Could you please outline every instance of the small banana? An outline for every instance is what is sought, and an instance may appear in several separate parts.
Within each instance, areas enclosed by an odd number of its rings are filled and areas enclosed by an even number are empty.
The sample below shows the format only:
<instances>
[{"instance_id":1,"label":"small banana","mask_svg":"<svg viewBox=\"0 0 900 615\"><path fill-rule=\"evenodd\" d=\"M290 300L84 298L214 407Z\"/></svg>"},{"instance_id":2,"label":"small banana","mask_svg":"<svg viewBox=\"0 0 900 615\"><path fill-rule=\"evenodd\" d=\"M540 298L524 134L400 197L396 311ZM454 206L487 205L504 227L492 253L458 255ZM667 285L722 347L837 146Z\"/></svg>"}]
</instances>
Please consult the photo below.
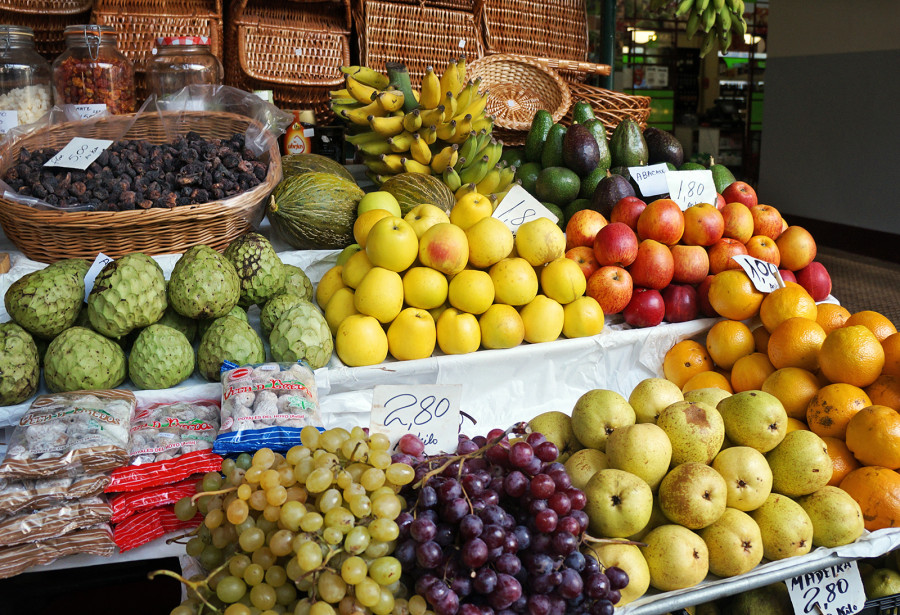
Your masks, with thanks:
<instances>
[{"instance_id":1,"label":"small banana","mask_svg":"<svg viewBox=\"0 0 900 615\"><path fill-rule=\"evenodd\" d=\"M508 185L504 191L496 193L495 194L497 198L497 202L498 204L503 201L503 200L507 195L510 190L515 186L521 186L522 184L521 179L516 179Z\"/></svg>"},{"instance_id":2,"label":"small banana","mask_svg":"<svg viewBox=\"0 0 900 615\"><path fill-rule=\"evenodd\" d=\"M439 80L440 82L442 99L449 94L456 96L462 88L456 61L451 59Z\"/></svg>"},{"instance_id":3,"label":"small banana","mask_svg":"<svg viewBox=\"0 0 900 615\"><path fill-rule=\"evenodd\" d=\"M437 125L443 122L443 117L445 110L444 105L439 105L433 109L423 110L420 109L420 116L422 121L422 125L425 126Z\"/></svg>"},{"instance_id":4,"label":"small banana","mask_svg":"<svg viewBox=\"0 0 900 615\"><path fill-rule=\"evenodd\" d=\"M341 98L352 98L348 90L345 88L340 90L330 91L329 93L332 99Z\"/></svg>"},{"instance_id":5,"label":"small banana","mask_svg":"<svg viewBox=\"0 0 900 615\"><path fill-rule=\"evenodd\" d=\"M357 108L361 106L355 98L350 97L348 98L332 98L330 102L333 110L335 107L346 108Z\"/></svg>"},{"instance_id":6,"label":"small banana","mask_svg":"<svg viewBox=\"0 0 900 615\"><path fill-rule=\"evenodd\" d=\"M499 192L507 190L514 179L515 179L515 175L518 169L518 165L507 165L501 169L499 185L494 190Z\"/></svg>"},{"instance_id":7,"label":"small banana","mask_svg":"<svg viewBox=\"0 0 900 615\"><path fill-rule=\"evenodd\" d=\"M341 115L355 124L364 126L369 124L368 117L383 117L387 113L376 100L375 102L355 109L346 109L342 110Z\"/></svg>"},{"instance_id":8,"label":"small banana","mask_svg":"<svg viewBox=\"0 0 900 615\"><path fill-rule=\"evenodd\" d=\"M432 153L430 149L418 133L413 133L413 139L409 150L412 157L415 161L423 165L429 165L432 158Z\"/></svg>"},{"instance_id":9,"label":"small banana","mask_svg":"<svg viewBox=\"0 0 900 615\"><path fill-rule=\"evenodd\" d=\"M731 28L734 33L739 37L737 38L743 39L746 31L746 23L742 16L734 16L731 22Z\"/></svg>"},{"instance_id":10,"label":"small banana","mask_svg":"<svg viewBox=\"0 0 900 615\"><path fill-rule=\"evenodd\" d=\"M476 147L473 157L479 157L484 155L486 149L490 144L492 136L491 134L485 131L478 131L477 136L478 141Z\"/></svg>"},{"instance_id":11,"label":"small banana","mask_svg":"<svg viewBox=\"0 0 900 615\"><path fill-rule=\"evenodd\" d=\"M376 158L374 159L364 159L364 163L368 170L376 174L385 175L393 175L397 173L397 171L395 171L380 159Z\"/></svg>"},{"instance_id":12,"label":"small banana","mask_svg":"<svg viewBox=\"0 0 900 615\"><path fill-rule=\"evenodd\" d=\"M468 159L472 159L478 145L478 140L477 136L469 136L461 145L459 149L460 155Z\"/></svg>"},{"instance_id":13,"label":"small banana","mask_svg":"<svg viewBox=\"0 0 900 615\"><path fill-rule=\"evenodd\" d=\"M386 142L391 146L392 153L401 153L409 151L411 144L412 146L413 137L411 132L404 131L399 134L388 138Z\"/></svg>"},{"instance_id":14,"label":"small banana","mask_svg":"<svg viewBox=\"0 0 900 615\"><path fill-rule=\"evenodd\" d=\"M468 114L472 116L474 122L482 117L488 99L487 95L488 91L479 93L471 101L467 107L465 107L463 111L457 114L458 115Z\"/></svg>"},{"instance_id":15,"label":"small banana","mask_svg":"<svg viewBox=\"0 0 900 615\"><path fill-rule=\"evenodd\" d=\"M466 158L458 155L457 162L453 166L454 170L458 173L464 168L467 162Z\"/></svg>"},{"instance_id":16,"label":"small banana","mask_svg":"<svg viewBox=\"0 0 900 615\"><path fill-rule=\"evenodd\" d=\"M694 10L689 18L686 25L686 36L689 38L693 38L700 26L700 22L701 14L695 11Z\"/></svg>"},{"instance_id":17,"label":"small banana","mask_svg":"<svg viewBox=\"0 0 900 615\"><path fill-rule=\"evenodd\" d=\"M694 10L699 11L705 11L710 4L710 0L695 0L694 5Z\"/></svg>"},{"instance_id":18,"label":"small banana","mask_svg":"<svg viewBox=\"0 0 900 615\"><path fill-rule=\"evenodd\" d=\"M436 133L438 138L442 140L446 141L454 137L456 133L457 125L457 121L451 121L448 123L442 124L438 124Z\"/></svg>"},{"instance_id":19,"label":"small banana","mask_svg":"<svg viewBox=\"0 0 900 615\"><path fill-rule=\"evenodd\" d=\"M345 136L345 140L356 146L362 145L368 143L378 142L384 140L384 137L374 132L366 131L358 134Z\"/></svg>"},{"instance_id":20,"label":"small banana","mask_svg":"<svg viewBox=\"0 0 900 615\"><path fill-rule=\"evenodd\" d=\"M418 132L424 141L429 145L433 145L437 140L437 127L434 125L432 125L427 127L423 126Z\"/></svg>"},{"instance_id":21,"label":"small banana","mask_svg":"<svg viewBox=\"0 0 900 615\"><path fill-rule=\"evenodd\" d=\"M476 185L476 190L481 194L489 195L495 191L499 185L501 176L501 168L499 164L493 166Z\"/></svg>"},{"instance_id":22,"label":"small banana","mask_svg":"<svg viewBox=\"0 0 900 615\"><path fill-rule=\"evenodd\" d=\"M402 108L404 103L404 95L402 91L396 90L391 90L387 91L383 91L375 96L378 101L387 112L391 112L396 111Z\"/></svg>"},{"instance_id":23,"label":"small banana","mask_svg":"<svg viewBox=\"0 0 900 615\"><path fill-rule=\"evenodd\" d=\"M344 116L344 112L349 112L363 107L361 104L356 102L355 99L350 99L355 101L351 104L337 104L333 102L330 103L330 107L333 112L337 115Z\"/></svg>"},{"instance_id":24,"label":"small banana","mask_svg":"<svg viewBox=\"0 0 900 615\"><path fill-rule=\"evenodd\" d=\"M715 44L716 40L715 30L710 30L705 36L700 49L700 57L705 57L713 48Z\"/></svg>"},{"instance_id":25,"label":"small banana","mask_svg":"<svg viewBox=\"0 0 900 615\"><path fill-rule=\"evenodd\" d=\"M675 12L675 16L678 17L683 15L694 6L695 0L680 0Z\"/></svg>"},{"instance_id":26,"label":"small banana","mask_svg":"<svg viewBox=\"0 0 900 615\"><path fill-rule=\"evenodd\" d=\"M458 81L460 85L458 90L454 93L458 93L462 88L462 84L465 84L467 80L466 75L466 59L465 54L461 54L457 60L456 65L457 73L458 77Z\"/></svg>"},{"instance_id":27,"label":"small banana","mask_svg":"<svg viewBox=\"0 0 900 615\"><path fill-rule=\"evenodd\" d=\"M366 85L358 81L352 75L347 75L346 80L346 88L352 97L363 104L367 104L375 100L375 96L379 93L379 90L371 86Z\"/></svg>"},{"instance_id":28,"label":"small banana","mask_svg":"<svg viewBox=\"0 0 900 615\"><path fill-rule=\"evenodd\" d=\"M421 109L430 110L434 109L441 103L442 97L442 92L440 79L436 74L432 66L427 66L422 82L419 104Z\"/></svg>"},{"instance_id":29,"label":"small banana","mask_svg":"<svg viewBox=\"0 0 900 615\"><path fill-rule=\"evenodd\" d=\"M452 165L456 162L456 157L458 157L458 153L459 145L453 144L442 149L433 156L430 163L433 172L436 174L440 173L448 167L452 169Z\"/></svg>"},{"instance_id":30,"label":"small banana","mask_svg":"<svg viewBox=\"0 0 900 615\"><path fill-rule=\"evenodd\" d=\"M721 49L723 54L729 50L732 40L732 34L730 30L719 31L719 41Z\"/></svg>"},{"instance_id":31,"label":"small banana","mask_svg":"<svg viewBox=\"0 0 900 615\"><path fill-rule=\"evenodd\" d=\"M495 139L491 138L488 145L484 148L484 155L489 157L488 163L489 169L494 167L499 162L502 155L503 144Z\"/></svg>"},{"instance_id":32,"label":"small banana","mask_svg":"<svg viewBox=\"0 0 900 615\"><path fill-rule=\"evenodd\" d=\"M392 115L387 117L372 117L368 123L374 132L384 137L390 137L401 134L404 130L403 121L404 117Z\"/></svg>"},{"instance_id":33,"label":"small banana","mask_svg":"<svg viewBox=\"0 0 900 615\"><path fill-rule=\"evenodd\" d=\"M473 164L460 171L460 177L464 184L473 183L471 184L476 184L481 181L490 169L489 164L489 159L487 155L483 156Z\"/></svg>"},{"instance_id":34,"label":"small banana","mask_svg":"<svg viewBox=\"0 0 900 615\"><path fill-rule=\"evenodd\" d=\"M445 107L445 111L443 119L446 122L450 121L456 115L457 105L457 99L453 93L447 93L444 98L443 106Z\"/></svg>"},{"instance_id":35,"label":"small banana","mask_svg":"<svg viewBox=\"0 0 900 615\"><path fill-rule=\"evenodd\" d=\"M431 168L426 164L422 164L414 160L414 159L404 158L402 160L404 171L408 173L417 173L429 175L431 174Z\"/></svg>"},{"instance_id":36,"label":"small banana","mask_svg":"<svg viewBox=\"0 0 900 615\"><path fill-rule=\"evenodd\" d=\"M456 192L461 186L461 180L458 173L454 170L452 166L447 166L442 173L442 179L444 183L451 191Z\"/></svg>"},{"instance_id":37,"label":"small banana","mask_svg":"<svg viewBox=\"0 0 900 615\"><path fill-rule=\"evenodd\" d=\"M724 9L725 5L725 0L713 0L713 4L717 12L721 12Z\"/></svg>"},{"instance_id":38,"label":"small banana","mask_svg":"<svg viewBox=\"0 0 900 615\"><path fill-rule=\"evenodd\" d=\"M715 24L716 18L716 13L712 5L709 5L703 12L701 17L703 30L708 33L710 32Z\"/></svg>"},{"instance_id":39,"label":"small banana","mask_svg":"<svg viewBox=\"0 0 900 615\"><path fill-rule=\"evenodd\" d=\"M473 123L473 129L477 132L484 130L489 133L492 132L494 121L494 116L483 116Z\"/></svg>"},{"instance_id":40,"label":"small banana","mask_svg":"<svg viewBox=\"0 0 900 615\"><path fill-rule=\"evenodd\" d=\"M380 90L386 89L389 84L389 80L388 76L365 66L342 66L341 71L346 74L354 77L358 82Z\"/></svg>"},{"instance_id":41,"label":"small banana","mask_svg":"<svg viewBox=\"0 0 900 615\"><path fill-rule=\"evenodd\" d=\"M462 90L457 97L458 108L463 109L469 105L473 98L473 96L477 94L477 86L474 81L470 80ZM480 83L480 78L477 78L478 82Z\"/></svg>"},{"instance_id":42,"label":"small banana","mask_svg":"<svg viewBox=\"0 0 900 615\"><path fill-rule=\"evenodd\" d=\"M718 30L722 33L729 31L731 26L731 14L727 11L722 11L717 14L716 22Z\"/></svg>"},{"instance_id":43,"label":"small banana","mask_svg":"<svg viewBox=\"0 0 900 615\"><path fill-rule=\"evenodd\" d=\"M381 175L371 170L366 170L365 173L366 177L370 179L376 186L380 186L390 177L387 175Z\"/></svg>"},{"instance_id":44,"label":"small banana","mask_svg":"<svg viewBox=\"0 0 900 615\"><path fill-rule=\"evenodd\" d=\"M374 156L391 153L394 151L390 143L390 138L386 140L382 139L381 141L374 141L358 146L358 150L366 154Z\"/></svg>"},{"instance_id":45,"label":"small banana","mask_svg":"<svg viewBox=\"0 0 900 615\"><path fill-rule=\"evenodd\" d=\"M421 127L422 123L420 112L417 108L405 114L403 121L404 129L410 132L415 132Z\"/></svg>"},{"instance_id":46,"label":"small banana","mask_svg":"<svg viewBox=\"0 0 900 615\"><path fill-rule=\"evenodd\" d=\"M476 185L473 183L462 183L460 187L455 191L454 196L456 201L458 201L464 196L469 193L476 192Z\"/></svg>"}]
</instances>

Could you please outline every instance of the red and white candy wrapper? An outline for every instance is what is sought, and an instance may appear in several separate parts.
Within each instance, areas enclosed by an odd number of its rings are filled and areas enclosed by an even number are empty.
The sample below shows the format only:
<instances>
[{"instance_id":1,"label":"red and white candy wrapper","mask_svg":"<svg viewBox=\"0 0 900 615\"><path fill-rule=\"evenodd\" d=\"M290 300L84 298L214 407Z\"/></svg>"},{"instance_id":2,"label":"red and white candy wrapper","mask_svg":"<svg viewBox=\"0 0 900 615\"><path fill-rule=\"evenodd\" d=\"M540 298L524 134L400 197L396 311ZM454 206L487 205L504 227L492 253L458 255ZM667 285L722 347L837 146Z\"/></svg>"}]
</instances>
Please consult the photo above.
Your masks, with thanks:
<instances>
[{"instance_id":1,"label":"red and white candy wrapper","mask_svg":"<svg viewBox=\"0 0 900 615\"><path fill-rule=\"evenodd\" d=\"M199 526L204 517L199 513L192 519L188 521L181 521L175 516L173 504L136 514L115 525L113 532L115 545L123 552L140 546L174 531L190 529Z\"/></svg>"},{"instance_id":2,"label":"red and white candy wrapper","mask_svg":"<svg viewBox=\"0 0 900 615\"><path fill-rule=\"evenodd\" d=\"M197 474L220 470L223 458L209 450L202 450L184 454L177 458L154 462L135 466L131 465L119 468L113 471L110 476L110 482L105 491L109 493L135 491L157 486L175 483Z\"/></svg>"},{"instance_id":3,"label":"red and white candy wrapper","mask_svg":"<svg viewBox=\"0 0 900 615\"><path fill-rule=\"evenodd\" d=\"M41 541L0 548L0 578L8 578L19 574L36 565L50 563L61 557L76 554L84 554L111 557L115 551L112 532L108 524L104 523L69 533L59 537Z\"/></svg>"},{"instance_id":4,"label":"red and white candy wrapper","mask_svg":"<svg viewBox=\"0 0 900 615\"><path fill-rule=\"evenodd\" d=\"M193 496L197 491L197 486L202 477L196 477L171 485L164 485L150 488L135 492L126 492L110 497L111 522L118 523L135 514L169 504L173 504L185 497Z\"/></svg>"}]
</instances>

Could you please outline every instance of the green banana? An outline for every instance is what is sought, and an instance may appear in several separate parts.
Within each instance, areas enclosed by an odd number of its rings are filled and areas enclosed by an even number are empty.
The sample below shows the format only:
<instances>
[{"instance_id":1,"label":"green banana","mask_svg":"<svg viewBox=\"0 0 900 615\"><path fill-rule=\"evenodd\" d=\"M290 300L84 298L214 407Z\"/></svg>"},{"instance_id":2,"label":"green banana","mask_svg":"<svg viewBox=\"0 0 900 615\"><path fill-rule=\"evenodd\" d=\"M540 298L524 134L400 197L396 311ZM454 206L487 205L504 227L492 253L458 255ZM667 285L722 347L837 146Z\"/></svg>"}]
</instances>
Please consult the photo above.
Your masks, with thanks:
<instances>
[{"instance_id":1,"label":"green banana","mask_svg":"<svg viewBox=\"0 0 900 615\"><path fill-rule=\"evenodd\" d=\"M500 160L501 156L502 156L503 144L492 137L484 150L484 154L488 157L488 165L489 169L493 168Z\"/></svg>"},{"instance_id":2,"label":"green banana","mask_svg":"<svg viewBox=\"0 0 900 615\"><path fill-rule=\"evenodd\" d=\"M722 11L717 13L716 24L717 24L717 28L720 32L720 37L724 33L729 31L731 26L731 14L727 11Z\"/></svg>"},{"instance_id":3,"label":"green banana","mask_svg":"<svg viewBox=\"0 0 900 615\"><path fill-rule=\"evenodd\" d=\"M689 38L693 38L699 28L701 14L693 11L687 22L686 27L686 36Z\"/></svg>"},{"instance_id":4,"label":"green banana","mask_svg":"<svg viewBox=\"0 0 900 615\"><path fill-rule=\"evenodd\" d=\"M487 195L491 194L496 190L500 183L501 173L501 165L495 164L476 185L476 189L480 194Z\"/></svg>"},{"instance_id":5,"label":"green banana","mask_svg":"<svg viewBox=\"0 0 900 615\"><path fill-rule=\"evenodd\" d=\"M473 164L463 169L460 173L460 178L464 184L476 184L481 181L490 169L489 162L489 156L483 156Z\"/></svg>"},{"instance_id":6,"label":"green banana","mask_svg":"<svg viewBox=\"0 0 900 615\"><path fill-rule=\"evenodd\" d=\"M721 12L724 9L725 5L725 0L713 0L713 3L717 12Z\"/></svg>"},{"instance_id":7,"label":"green banana","mask_svg":"<svg viewBox=\"0 0 900 615\"><path fill-rule=\"evenodd\" d=\"M735 35L742 40L745 35L746 31L746 23L742 16L735 16L731 22L731 28Z\"/></svg>"},{"instance_id":8,"label":"green banana","mask_svg":"<svg viewBox=\"0 0 900 615\"><path fill-rule=\"evenodd\" d=\"M449 187L451 191L455 192L460 188L462 184L460 176L454 168L449 165L442 173L442 179L445 185Z\"/></svg>"},{"instance_id":9,"label":"green banana","mask_svg":"<svg viewBox=\"0 0 900 615\"><path fill-rule=\"evenodd\" d=\"M454 171L459 172L466 166L467 160L465 157L459 156L456 163L453 166Z\"/></svg>"},{"instance_id":10,"label":"green banana","mask_svg":"<svg viewBox=\"0 0 900 615\"><path fill-rule=\"evenodd\" d=\"M710 0L695 0L694 5L694 9L698 11L704 11L711 5Z\"/></svg>"},{"instance_id":11,"label":"green banana","mask_svg":"<svg viewBox=\"0 0 900 615\"><path fill-rule=\"evenodd\" d=\"M676 17L684 15L687 11L691 9L694 5L695 0L680 0L675 12Z\"/></svg>"},{"instance_id":12,"label":"green banana","mask_svg":"<svg viewBox=\"0 0 900 615\"><path fill-rule=\"evenodd\" d=\"M710 32L715 24L716 18L716 13L712 5L710 5L703 11L702 16L702 27L705 32Z\"/></svg>"},{"instance_id":13,"label":"green banana","mask_svg":"<svg viewBox=\"0 0 900 615\"><path fill-rule=\"evenodd\" d=\"M477 145L477 137L470 137L465 140L459 149L459 155L468 159L472 159L473 154L475 153L475 149Z\"/></svg>"},{"instance_id":14,"label":"green banana","mask_svg":"<svg viewBox=\"0 0 900 615\"><path fill-rule=\"evenodd\" d=\"M713 48L715 44L716 40L715 30L711 30L706 33L705 37L700 49L700 56L705 57Z\"/></svg>"}]
</instances>

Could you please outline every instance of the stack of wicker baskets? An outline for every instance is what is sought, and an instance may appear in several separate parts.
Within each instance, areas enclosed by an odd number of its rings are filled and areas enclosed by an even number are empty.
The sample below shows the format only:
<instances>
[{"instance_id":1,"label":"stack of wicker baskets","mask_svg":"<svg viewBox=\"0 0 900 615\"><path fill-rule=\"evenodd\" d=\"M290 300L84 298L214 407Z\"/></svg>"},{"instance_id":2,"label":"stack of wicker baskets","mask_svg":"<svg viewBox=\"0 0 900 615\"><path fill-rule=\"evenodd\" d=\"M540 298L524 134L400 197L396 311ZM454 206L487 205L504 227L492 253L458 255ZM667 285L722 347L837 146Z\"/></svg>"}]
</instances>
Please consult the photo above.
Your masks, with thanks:
<instances>
[{"instance_id":1,"label":"stack of wicker baskets","mask_svg":"<svg viewBox=\"0 0 900 615\"><path fill-rule=\"evenodd\" d=\"M93 0L0 0L0 23L12 25L27 26L34 30L36 50L51 62L65 49L64 29L69 25L89 23Z\"/></svg>"}]
</instances>

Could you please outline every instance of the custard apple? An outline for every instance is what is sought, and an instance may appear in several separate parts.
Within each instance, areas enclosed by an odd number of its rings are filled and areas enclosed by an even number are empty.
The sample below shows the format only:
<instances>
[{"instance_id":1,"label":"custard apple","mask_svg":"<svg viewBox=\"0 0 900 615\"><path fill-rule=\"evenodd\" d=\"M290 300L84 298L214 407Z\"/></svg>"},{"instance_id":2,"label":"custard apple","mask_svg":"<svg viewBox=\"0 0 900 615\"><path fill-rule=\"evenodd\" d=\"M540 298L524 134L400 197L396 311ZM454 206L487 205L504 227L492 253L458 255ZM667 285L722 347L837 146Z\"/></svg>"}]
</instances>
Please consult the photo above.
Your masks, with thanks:
<instances>
[{"instance_id":1,"label":"custard apple","mask_svg":"<svg viewBox=\"0 0 900 615\"><path fill-rule=\"evenodd\" d=\"M132 253L109 262L96 277L88 299L88 316L94 330L109 338L120 338L135 329L149 326L161 318L167 306L165 277L159 264L151 257L142 253Z\"/></svg>"},{"instance_id":2,"label":"custard apple","mask_svg":"<svg viewBox=\"0 0 900 615\"><path fill-rule=\"evenodd\" d=\"M5 406L20 403L30 398L37 390L40 380L39 355L36 345L31 335L23 328L12 322L0 324L0 405Z\"/></svg>"},{"instance_id":3,"label":"custard apple","mask_svg":"<svg viewBox=\"0 0 900 615\"><path fill-rule=\"evenodd\" d=\"M324 317L312 303L307 301L301 303L284 313L275 324L269 339L273 360L280 362L294 362L303 359L314 369L325 366L331 358L333 347L333 339L328 325Z\"/></svg>"},{"instance_id":4,"label":"custard apple","mask_svg":"<svg viewBox=\"0 0 900 615\"><path fill-rule=\"evenodd\" d=\"M168 326L180 331L187 339L189 343L192 343L197 335L198 323L196 320L186 317L178 313L170 305L166 310L162 317L156 324Z\"/></svg>"},{"instance_id":5,"label":"custard apple","mask_svg":"<svg viewBox=\"0 0 900 615\"><path fill-rule=\"evenodd\" d=\"M177 262L174 267L168 285L168 301L179 314L193 319L216 318L226 315L237 303L240 296L240 281L234 267L229 260L208 246L200 245L188 249Z\"/></svg>"},{"instance_id":6,"label":"custard apple","mask_svg":"<svg viewBox=\"0 0 900 615\"><path fill-rule=\"evenodd\" d=\"M74 258L72 259L66 259L55 262L53 266L66 269L72 271L81 277L82 281L92 265L88 261L81 259Z\"/></svg>"},{"instance_id":7,"label":"custard apple","mask_svg":"<svg viewBox=\"0 0 900 615\"><path fill-rule=\"evenodd\" d=\"M63 261L35 272L27 274L12 283L5 294L4 300L7 312L15 322L35 336L51 339L73 325L80 312L84 299L84 280L77 270Z\"/></svg>"},{"instance_id":8,"label":"custard apple","mask_svg":"<svg viewBox=\"0 0 900 615\"><path fill-rule=\"evenodd\" d=\"M284 264L285 276L285 285L284 292L297 294L309 301L312 301L314 292L312 282L306 274L300 267L294 265Z\"/></svg>"},{"instance_id":9,"label":"custard apple","mask_svg":"<svg viewBox=\"0 0 900 615\"><path fill-rule=\"evenodd\" d=\"M73 327L64 331L49 344L44 359L44 375L48 388L54 392L115 388L123 382L126 376L126 360L124 352L118 344L94 331L81 327Z\"/></svg>"},{"instance_id":10,"label":"custard apple","mask_svg":"<svg viewBox=\"0 0 900 615\"><path fill-rule=\"evenodd\" d=\"M250 232L232 241L224 251L224 255L234 266L240 279L241 288L239 304L243 307L264 303L270 298L283 291L285 284L285 270L283 264L272 246L266 238L258 233Z\"/></svg>"},{"instance_id":11,"label":"custard apple","mask_svg":"<svg viewBox=\"0 0 900 615\"><path fill-rule=\"evenodd\" d=\"M197 337L202 338L205 333L217 318L209 318L198 321L197 328ZM235 317L249 323L249 319L246 311L241 307L236 305L225 315Z\"/></svg>"},{"instance_id":12,"label":"custard apple","mask_svg":"<svg viewBox=\"0 0 900 615\"><path fill-rule=\"evenodd\" d=\"M193 347L183 333L169 326L154 324L142 330L133 344L128 363L129 375L133 383L141 389L163 389L172 387L189 378L194 368L194 354Z\"/></svg>"},{"instance_id":13,"label":"custard apple","mask_svg":"<svg viewBox=\"0 0 900 615\"><path fill-rule=\"evenodd\" d=\"M309 300L299 295L288 292L277 295L265 303L260 312L260 324L264 336L270 336L272 329L279 318L290 309L302 303L309 303Z\"/></svg>"},{"instance_id":14,"label":"custard apple","mask_svg":"<svg viewBox=\"0 0 900 615\"><path fill-rule=\"evenodd\" d=\"M197 353L198 372L209 381L218 381L220 377L220 370L223 362L227 360L239 365L243 365L263 363L266 357L263 343L253 328L247 323L233 316L225 316L214 321L202 338Z\"/></svg>"}]
</instances>

